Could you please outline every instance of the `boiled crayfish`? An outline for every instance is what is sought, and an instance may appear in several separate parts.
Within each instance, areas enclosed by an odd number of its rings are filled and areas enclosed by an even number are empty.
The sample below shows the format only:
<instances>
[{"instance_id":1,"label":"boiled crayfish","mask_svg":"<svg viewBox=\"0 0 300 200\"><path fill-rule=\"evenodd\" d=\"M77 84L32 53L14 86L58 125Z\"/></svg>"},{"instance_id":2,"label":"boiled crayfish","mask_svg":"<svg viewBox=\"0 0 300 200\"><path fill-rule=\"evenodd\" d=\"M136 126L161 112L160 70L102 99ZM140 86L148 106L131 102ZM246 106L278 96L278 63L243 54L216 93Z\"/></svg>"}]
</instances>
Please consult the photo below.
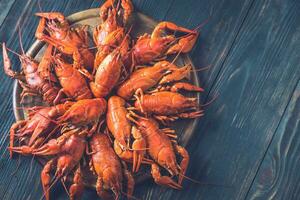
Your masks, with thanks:
<instances>
[{"instance_id":1,"label":"boiled crayfish","mask_svg":"<svg viewBox=\"0 0 300 200\"><path fill-rule=\"evenodd\" d=\"M151 35L145 34L138 38L138 39L132 50L134 60L133 62L135 65L148 63L154 61L163 57L167 55L178 53L186 53L190 51L194 45L196 41L199 34L197 31L190 30L179 26L171 22L160 22L154 29ZM162 36L164 30L168 30L182 32L187 34L179 38L174 37L176 36L170 35Z\"/></svg>"},{"instance_id":2,"label":"boiled crayfish","mask_svg":"<svg viewBox=\"0 0 300 200\"><path fill-rule=\"evenodd\" d=\"M68 55L72 55L74 62L74 66L82 73L88 77L90 77L89 72L93 70L93 64L94 56L90 50L88 49L89 41L87 29L87 26L84 26L75 28L71 28L68 22L65 18L63 14L58 12L54 12L52 13L36 13L36 17L37 16L41 17L38 27L36 31L35 35L38 39L46 42L54 46L62 52Z\"/></svg>"},{"instance_id":3,"label":"boiled crayfish","mask_svg":"<svg viewBox=\"0 0 300 200\"><path fill-rule=\"evenodd\" d=\"M127 196L129 199L132 195L134 187L134 180L130 172L125 168L127 167L122 168L121 162L111 146L111 143L108 137L104 134L95 133L92 137L90 143L91 151L91 159L90 166L97 176L96 189L97 193L101 198L106 199L110 197L109 190L111 190L115 196L115 199L119 199L122 193L123 183L123 177L126 177L127 183Z\"/></svg>"},{"instance_id":4,"label":"boiled crayfish","mask_svg":"<svg viewBox=\"0 0 300 200\"><path fill-rule=\"evenodd\" d=\"M22 52L22 55L18 54L21 64L22 68L22 72L16 72L11 69L11 61L10 61L5 43L3 43L3 52L4 68L4 72L10 77L14 78L18 80L23 90L21 94L21 102L24 102L24 97L29 96L34 96L41 95L43 98L43 100L50 104L57 104L62 101L63 97L59 92L60 88L56 86L54 82L49 79L44 79L40 70L38 69L44 68L48 68L48 66L41 66L41 64L45 64L45 62L39 64L38 62L33 59ZM45 54L44 57L50 57L50 54Z\"/></svg>"},{"instance_id":5,"label":"boiled crayfish","mask_svg":"<svg viewBox=\"0 0 300 200\"><path fill-rule=\"evenodd\" d=\"M203 116L203 110L199 109L199 104L198 106L197 98L189 98L182 95L178 93L166 91L160 92L144 95L141 90L137 92L141 95L136 97L137 99L134 104L135 109L147 115L154 114L156 119L160 120L162 123L166 123L169 121L173 121L179 118L195 118Z\"/></svg>"},{"instance_id":6,"label":"boiled crayfish","mask_svg":"<svg viewBox=\"0 0 300 200\"><path fill-rule=\"evenodd\" d=\"M167 125L180 118L196 118L203 115L203 111L196 98L179 93L183 90L190 92L203 92L202 88L188 82L192 69L192 65L177 66L178 55L191 51L199 35L198 29L191 30L166 21L158 23L150 34L146 33L136 39L130 32L136 28L130 24L133 11L133 6L130 0L108 0L100 7L99 25L93 29L93 45L89 44L88 26L72 26L61 12L36 13L40 20L35 34L36 38L45 42L47 46L40 62L36 61L24 53L20 36L21 55L3 45L4 70L7 75L18 80L22 88L21 101L27 96L42 96L44 106L26 107L27 118L11 125L9 150L11 158L14 153L41 158L46 161L41 174L41 180L46 200L50 200L50 189L58 181L62 182L71 200L80 199L86 185L94 185L98 196L104 199L119 199L123 196L132 199L136 180L134 175L145 171L151 173L155 183L181 190L183 178L189 178L185 175L189 162L189 152L177 142L177 133ZM13 71L8 55L9 51L19 56L22 68L20 72ZM178 54L171 62L170 54ZM70 183L65 185L66 180Z\"/></svg>"},{"instance_id":7,"label":"boiled crayfish","mask_svg":"<svg viewBox=\"0 0 300 200\"><path fill-rule=\"evenodd\" d=\"M137 91L141 91L145 92L149 89L155 86L157 88L150 92L154 92L166 90L170 90L176 93L180 89L184 89L184 90L201 92L204 90L201 88L184 82L176 83L172 86L165 85L176 81L180 81L188 76L190 70L190 66L186 66L181 68L179 68L174 64L167 61L161 61L150 67L144 67L133 72L128 79L121 84L117 90L117 94L124 99L129 100Z\"/></svg>"},{"instance_id":8,"label":"boiled crayfish","mask_svg":"<svg viewBox=\"0 0 300 200\"><path fill-rule=\"evenodd\" d=\"M181 189L181 184L186 170L189 162L189 154L184 148L177 144L176 140L169 139L174 137L172 130L168 129L160 129L158 123L154 119L148 118L139 117L136 119L130 118L135 123L136 123L146 141L147 141L148 152L151 157L156 163L151 163L151 172L152 176L157 184L166 185L175 189ZM167 176L162 176L159 169L159 165L166 169L170 174L171 176L178 175L178 183L177 183ZM176 159L175 151L180 154L183 158L179 166Z\"/></svg>"},{"instance_id":9,"label":"boiled crayfish","mask_svg":"<svg viewBox=\"0 0 300 200\"><path fill-rule=\"evenodd\" d=\"M126 104L125 100L120 97L116 96L112 96L108 101L108 109L106 118L107 126L109 130L112 134L114 138L114 149L120 158L128 162L133 162L133 172L138 171L140 166L142 162L148 162L144 158L145 151L146 145L145 140L141 136L140 132L134 126L133 127L128 119L129 113L126 108ZM131 139L133 136L134 140L131 148Z\"/></svg>"}]
</instances>

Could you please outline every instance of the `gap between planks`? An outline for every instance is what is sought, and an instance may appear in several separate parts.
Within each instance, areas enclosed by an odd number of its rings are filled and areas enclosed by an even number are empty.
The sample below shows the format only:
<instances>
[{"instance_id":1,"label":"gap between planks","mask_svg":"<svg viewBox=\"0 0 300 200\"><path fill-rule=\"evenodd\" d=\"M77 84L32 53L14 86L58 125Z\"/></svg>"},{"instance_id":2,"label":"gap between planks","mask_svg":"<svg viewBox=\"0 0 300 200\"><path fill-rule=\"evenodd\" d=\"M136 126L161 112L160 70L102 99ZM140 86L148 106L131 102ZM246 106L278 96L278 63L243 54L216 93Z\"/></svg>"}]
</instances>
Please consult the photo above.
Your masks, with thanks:
<instances>
[{"instance_id":1,"label":"gap between planks","mask_svg":"<svg viewBox=\"0 0 300 200\"><path fill-rule=\"evenodd\" d=\"M274 133L271 138L268 144L265 152L264 153L260 163L256 170L255 174L247 191L245 195L245 200L247 199L250 191L252 187L260 169L264 160L273 141L285 115L290 104L291 104L292 98L294 95L297 89L297 87L300 82L300 78L299 78L292 91L290 95L289 100L284 109L284 111L281 117L275 130L274 129Z\"/></svg>"}]
</instances>

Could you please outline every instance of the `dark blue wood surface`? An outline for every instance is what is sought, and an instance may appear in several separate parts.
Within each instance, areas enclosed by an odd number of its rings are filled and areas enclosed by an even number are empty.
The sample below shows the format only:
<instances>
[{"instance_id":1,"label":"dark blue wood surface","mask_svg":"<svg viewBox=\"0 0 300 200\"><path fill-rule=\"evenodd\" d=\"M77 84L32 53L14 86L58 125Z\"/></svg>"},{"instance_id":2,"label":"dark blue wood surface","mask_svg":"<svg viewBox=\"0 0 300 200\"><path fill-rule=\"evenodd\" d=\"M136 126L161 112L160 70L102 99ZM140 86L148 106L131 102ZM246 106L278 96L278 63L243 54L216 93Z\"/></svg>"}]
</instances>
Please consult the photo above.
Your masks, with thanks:
<instances>
[{"instance_id":1,"label":"dark blue wood surface","mask_svg":"<svg viewBox=\"0 0 300 200\"><path fill-rule=\"evenodd\" d=\"M176 191L155 185L150 181L136 188L135 196L141 199L294 199L300 199L299 177L300 131L299 122L300 102L299 98L300 90L300 3L296 0L214 0L210 1L198 0L163 0L134 0L136 9L158 20L169 20L192 29L209 17L209 22L203 29L196 46L190 55L197 67L212 65L210 69L199 74L201 85L207 90L202 97L203 103L219 93L218 99L206 109L206 114L201 120L190 143L187 148L191 156L190 166L187 175L202 182L223 185L227 187L196 184L185 180L183 191ZM14 120L12 109L12 81L4 75L2 66L0 72L0 117L1 121L0 130L0 199L40 199L42 192L39 174L42 168L29 158L25 158L10 160L7 150L8 142L8 131ZM19 23L22 27L24 48L28 49L34 40L34 33L38 20L33 14L39 10L37 0L0 0L0 40L6 42L10 48L18 50L17 28ZM89 8L99 7L103 2L95 0L40 0L43 11L59 11L67 15ZM55 187L52 193L53 199L66 199L67 195L61 187ZM84 194L84 199L96 198L95 191L89 190ZM13 62L17 69L19 64L15 56ZM0 55L0 63L4 62Z\"/></svg>"}]
</instances>

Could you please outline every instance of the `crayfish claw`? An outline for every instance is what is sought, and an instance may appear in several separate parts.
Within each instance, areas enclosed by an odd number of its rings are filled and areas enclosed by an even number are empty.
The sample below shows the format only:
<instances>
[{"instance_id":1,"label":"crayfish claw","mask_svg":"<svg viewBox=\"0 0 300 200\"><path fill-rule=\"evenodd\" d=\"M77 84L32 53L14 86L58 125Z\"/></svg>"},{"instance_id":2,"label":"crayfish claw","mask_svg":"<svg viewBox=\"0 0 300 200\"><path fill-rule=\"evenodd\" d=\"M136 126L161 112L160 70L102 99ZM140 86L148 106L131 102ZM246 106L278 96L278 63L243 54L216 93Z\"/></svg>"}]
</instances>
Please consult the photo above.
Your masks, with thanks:
<instances>
[{"instance_id":1,"label":"crayfish claw","mask_svg":"<svg viewBox=\"0 0 300 200\"><path fill-rule=\"evenodd\" d=\"M162 176L162 177L156 179L155 181L157 184L164 185L171 187L171 188L179 190L182 189L182 186L177 183L170 178L171 177L166 176Z\"/></svg>"},{"instance_id":2,"label":"crayfish claw","mask_svg":"<svg viewBox=\"0 0 300 200\"><path fill-rule=\"evenodd\" d=\"M192 49L195 44L198 37L199 33L195 33L197 34L190 34L180 39L179 40L177 43L169 48L166 54L168 55L178 53L188 53Z\"/></svg>"},{"instance_id":3,"label":"crayfish claw","mask_svg":"<svg viewBox=\"0 0 300 200\"><path fill-rule=\"evenodd\" d=\"M183 118L196 118L200 117L204 115L204 111L202 110L197 111L188 113L183 113L177 114L178 117Z\"/></svg>"},{"instance_id":4,"label":"crayfish claw","mask_svg":"<svg viewBox=\"0 0 300 200\"><path fill-rule=\"evenodd\" d=\"M63 14L59 12L39 12L34 14L36 15L36 16L48 19L49 20L55 20L55 19L61 22L65 21L65 18Z\"/></svg>"},{"instance_id":5,"label":"crayfish claw","mask_svg":"<svg viewBox=\"0 0 300 200\"><path fill-rule=\"evenodd\" d=\"M160 185L163 185L171 187L171 188L179 190L182 189L182 186L174 181L171 177L165 176L161 176L160 171L159 173L159 168L157 164L152 164L151 168L151 172L152 176L153 177L155 182Z\"/></svg>"},{"instance_id":6,"label":"crayfish claw","mask_svg":"<svg viewBox=\"0 0 300 200\"><path fill-rule=\"evenodd\" d=\"M27 146L23 145L25 146L15 147L8 147L8 148L11 152L15 152L21 154L30 154L34 151L33 150L30 146Z\"/></svg>"}]
</instances>

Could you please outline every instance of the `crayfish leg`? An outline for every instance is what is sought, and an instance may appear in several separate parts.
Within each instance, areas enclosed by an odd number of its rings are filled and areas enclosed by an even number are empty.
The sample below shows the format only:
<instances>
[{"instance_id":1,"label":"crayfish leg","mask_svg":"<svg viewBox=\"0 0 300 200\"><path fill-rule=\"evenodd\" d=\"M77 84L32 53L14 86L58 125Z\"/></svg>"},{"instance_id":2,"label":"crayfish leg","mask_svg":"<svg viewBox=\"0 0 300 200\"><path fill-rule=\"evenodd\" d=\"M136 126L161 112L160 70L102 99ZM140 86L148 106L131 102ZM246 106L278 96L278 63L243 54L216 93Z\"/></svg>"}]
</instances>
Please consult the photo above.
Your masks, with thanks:
<instances>
[{"instance_id":1,"label":"crayfish leg","mask_svg":"<svg viewBox=\"0 0 300 200\"><path fill-rule=\"evenodd\" d=\"M152 116L164 125L167 126L171 123L169 122L173 122L177 120L179 118L176 116L172 116L158 115L154 115Z\"/></svg>"},{"instance_id":2,"label":"crayfish leg","mask_svg":"<svg viewBox=\"0 0 300 200\"><path fill-rule=\"evenodd\" d=\"M20 85L22 89L22 91L20 95L21 98L20 103L23 104L25 99L25 97L30 96L39 96L38 91L34 90L35 89L30 88L30 86L24 82L20 80L18 82Z\"/></svg>"},{"instance_id":3,"label":"crayfish leg","mask_svg":"<svg viewBox=\"0 0 300 200\"><path fill-rule=\"evenodd\" d=\"M115 152L121 160L122 160L129 163L133 163L134 161L134 153L130 150L123 150L118 142L115 139L114 144L114 150ZM138 161L140 160L140 163L143 164L152 164L153 162L152 160L148 159L143 156L139 156L141 157L141 161L140 159L137 159ZM135 168L133 167L132 171ZM136 168L137 169L136 171L140 168ZM138 166L140 165L139 163ZM132 165L134 166L136 165Z\"/></svg>"},{"instance_id":4,"label":"crayfish leg","mask_svg":"<svg viewBox=\"0 0 300 200\"><path fill-rule=\"evenodd\" d=\"M14 141L16 133L17 130L21 127L25 126L27 122L26 120L22 120L20 121L15 123L11 126L10 131L10 147L9 151L10 153L10 157L11 159L13 155L13 151L12 149L14 146Z\"/></svg>"},{"instance_id":5,"label":"crayfish leg","mask_svg":"<svg viewBox=\"0 0 300 200\"><path fill-rule=\"evenodd\" d=\"M38 148L42 145L45 140L45 138L41 137L35 140L35 141L31 146L33 149Z\"/></svg>"},{"instance_id":6,"label":"crayfish leg","mask_svg":"<svg viewBox=\"0 0 300 200\"><path fill-rule=\"evenodd\" d=\"M182 113L177 114L177 117L182 118L196 118L200 117L204 115L204 111L202 110L198 110L198 111Z\"/></svg>"}]
</instances>

